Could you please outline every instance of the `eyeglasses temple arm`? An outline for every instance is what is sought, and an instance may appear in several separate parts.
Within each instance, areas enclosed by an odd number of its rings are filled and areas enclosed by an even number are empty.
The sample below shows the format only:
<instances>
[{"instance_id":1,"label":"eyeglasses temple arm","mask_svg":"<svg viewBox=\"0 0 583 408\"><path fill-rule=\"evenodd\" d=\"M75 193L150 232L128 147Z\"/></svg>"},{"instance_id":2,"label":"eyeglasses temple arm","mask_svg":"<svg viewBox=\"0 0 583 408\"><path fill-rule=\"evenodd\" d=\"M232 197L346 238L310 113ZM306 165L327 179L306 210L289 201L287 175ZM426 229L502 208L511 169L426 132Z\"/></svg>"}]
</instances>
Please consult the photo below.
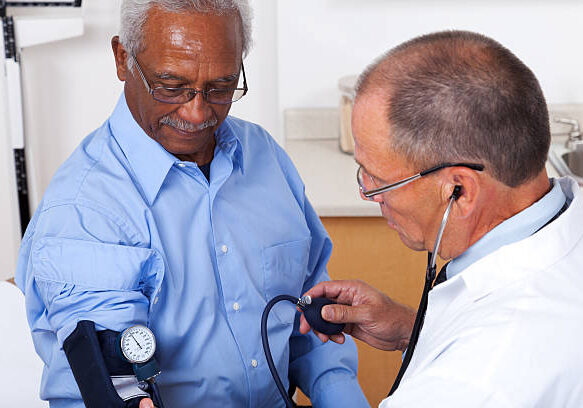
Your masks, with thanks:
<instances>
[{"instance_id":1,"label":"eyeglasses temple arm","mask_svg":"<svg viewBox=\"0 0 583 408\"><path fill-rule=\"evenodd\" d=\"M419 173L420 176L424 176L447 167L464 167L469 168L473 170L479 171L483 171L484 169L484 165L472 163L445 163L440 165L439 165L423 171Z\"/></svg>"},{"instance_id":2,"label":"eyeglasses temple arm","mask_svg":"<svg viewBox=\"0 0 583 408\"><path fill-rule=\"evenodd\" d=\"M418 173L394 184L365 192L363 192L363 195L368 198L375 195L388 191L398 188L411 182L423 176L419 173Z\"/></svg>"}]
</instances>

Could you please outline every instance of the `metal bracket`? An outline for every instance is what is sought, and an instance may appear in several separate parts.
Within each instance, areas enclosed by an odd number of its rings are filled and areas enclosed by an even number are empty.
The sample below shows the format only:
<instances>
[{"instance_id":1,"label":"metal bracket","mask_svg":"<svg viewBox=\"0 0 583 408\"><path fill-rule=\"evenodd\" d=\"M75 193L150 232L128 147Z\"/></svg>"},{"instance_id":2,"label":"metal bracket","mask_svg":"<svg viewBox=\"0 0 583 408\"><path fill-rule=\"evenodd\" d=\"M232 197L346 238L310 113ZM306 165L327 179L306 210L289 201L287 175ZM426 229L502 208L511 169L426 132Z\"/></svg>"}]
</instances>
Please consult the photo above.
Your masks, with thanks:
<instances>
[{"instance_id":1,"label":"metal bracket","mask_svg":"<svg viewBox=\"0 0 583 408\"><path fill-rule=\"evenodd\" d=\"M26 167L25 154L24 149L14 149L14 156L16 176L17 189L19 201L21 232L23 234L27 227L30 219L30 210L28 196L28 189Z\"/></svg>"},{"instance_id":2,"label":"metal bracket","mask_svg":"<svg viewBox=\"0 0 583 408\"><path fill-rule=\"evenodd\" d=\"M4 43L5 59L16 59L16 45L14 31L14 24L12 16L3 16L2 19L3 33Z\"/></svg>"}]
</instances>

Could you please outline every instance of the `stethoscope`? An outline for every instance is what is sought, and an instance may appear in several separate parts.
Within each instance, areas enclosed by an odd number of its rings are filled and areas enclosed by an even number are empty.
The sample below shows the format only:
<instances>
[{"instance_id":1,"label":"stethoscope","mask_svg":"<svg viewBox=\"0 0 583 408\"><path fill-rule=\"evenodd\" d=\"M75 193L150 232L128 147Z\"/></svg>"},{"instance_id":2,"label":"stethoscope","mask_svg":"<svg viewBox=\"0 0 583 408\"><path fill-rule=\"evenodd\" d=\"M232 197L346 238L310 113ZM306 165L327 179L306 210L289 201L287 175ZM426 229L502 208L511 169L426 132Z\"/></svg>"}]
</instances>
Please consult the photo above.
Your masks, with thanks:
<instances>
[{"instance_id":1,"label":"stethoscope","mask_svg":"<svg viewBox=\"0 0 583 408\"><path fill-rule=\"evenodd\" d=\"M450 197L448 205L444 213L436 238L432 252L428 252L428 258L425 281L423 292L410 339L408 348L399 371L388 395L391 396L398 387L403 376L410 362L417 343L421 328L423 324L428 302L428 295L433 286L436 276L436 258L438 253L445 228L454 202L459 199L462 193L462 186L456 185Z\"/></svg>"},{"instance_id":2,"label":"stethoscope","mask_svg":"<svg viewBox=\"0 0 583 408\"><path fill-rule=\"evenodd\" d=\"M461 196L462 190L462 186L456 185L450 197L448 205L444 213L436 238L434 245L433 251L428 254L428 262L426 272L426 280L433 282L436 276L436 259L440 246L442 238L453 204Z\"/></svg>"}]
</instances>

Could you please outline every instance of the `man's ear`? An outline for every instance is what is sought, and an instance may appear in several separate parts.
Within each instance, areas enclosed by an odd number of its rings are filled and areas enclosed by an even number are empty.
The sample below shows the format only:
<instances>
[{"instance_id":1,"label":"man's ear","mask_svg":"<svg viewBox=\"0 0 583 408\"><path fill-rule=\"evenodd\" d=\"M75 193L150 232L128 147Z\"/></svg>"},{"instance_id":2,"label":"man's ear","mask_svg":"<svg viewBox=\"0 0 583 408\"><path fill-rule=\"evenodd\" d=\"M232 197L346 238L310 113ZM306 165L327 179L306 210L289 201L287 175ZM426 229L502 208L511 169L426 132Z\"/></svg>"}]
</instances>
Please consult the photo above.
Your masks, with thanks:
<instances>
[{"instance_id":1,"label":"man's ear","mask_svg":"<svg viewBox=\"0 0 583 408\"><path fill-rule=\"evenodd\" d=\"M128 53L120 42L119 40L119 36L114 36L111 41L112 48L115 60L118 79L121 81L126 81L128 73L127 66Z\"/></svg>"},{"instance_id":2,"label":"man's ear","mask_svg":"<svg viewBox=\"0 0 583 408\"><path fill-rule=\"evenodd\" d=\"M470 216L475 208L481 185L479 172L465 167L453 167L442 171L445 179L443 184L442 193L444 201L448 202L456 186L460 186L461 190L452 211L457 217L464 218Z\"/></svg>"}]
</instances>

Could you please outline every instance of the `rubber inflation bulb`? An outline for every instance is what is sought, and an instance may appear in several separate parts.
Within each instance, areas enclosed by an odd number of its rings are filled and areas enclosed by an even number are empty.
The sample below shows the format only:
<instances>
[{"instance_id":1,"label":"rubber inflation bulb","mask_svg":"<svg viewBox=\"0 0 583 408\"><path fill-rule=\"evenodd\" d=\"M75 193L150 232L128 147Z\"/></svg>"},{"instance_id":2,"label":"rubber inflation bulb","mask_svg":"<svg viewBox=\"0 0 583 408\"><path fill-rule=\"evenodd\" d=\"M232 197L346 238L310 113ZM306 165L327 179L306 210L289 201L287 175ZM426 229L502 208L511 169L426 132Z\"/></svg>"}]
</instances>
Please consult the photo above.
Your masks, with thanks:
<instances>
[{"instance_id":1,"label":"rubber inflation bulb","mask_svg":"<svg viewBox=\"0 0 583 408\"><path fill-rule=\"evenodd\" d=\"M321 333L328 335L338 334L341 333L345 326L345 324L332 323L323 319L321 313L323 306L331 304L337 304L333 301L326 298L313 298L310 304L306 305L302 308L305 317L307 321L313 329Z\"/></svg>"}]
</instances>

